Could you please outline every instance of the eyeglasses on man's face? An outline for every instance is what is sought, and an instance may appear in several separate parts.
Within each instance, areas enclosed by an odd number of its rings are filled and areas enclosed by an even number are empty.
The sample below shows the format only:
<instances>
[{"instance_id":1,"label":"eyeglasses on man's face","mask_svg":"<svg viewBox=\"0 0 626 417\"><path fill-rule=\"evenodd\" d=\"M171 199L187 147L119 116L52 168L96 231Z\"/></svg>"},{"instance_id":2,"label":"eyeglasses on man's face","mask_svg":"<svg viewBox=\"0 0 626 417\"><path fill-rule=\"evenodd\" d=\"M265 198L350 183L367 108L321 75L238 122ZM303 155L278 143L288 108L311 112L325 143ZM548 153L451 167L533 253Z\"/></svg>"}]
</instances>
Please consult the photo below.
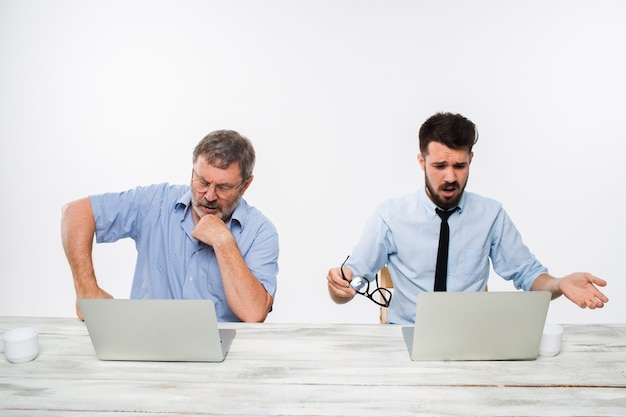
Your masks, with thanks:
<instances>
[{"instance_id":1,"label":"eyeglasses on man's face","mask_svg":"<svg viewBox=\"0 0 626 417\"><path fill-rule=\"evenodd\" d=\"M368 298L375 303L382 307L388 308L392 297L392 294L390 290L386 288L380 288L378 284L378 274L376 274L375 279L376 287L370 294L369 289L370 282L367 278L359 276L353 276L349 286L354 289L358 293ZM342 278L347 281L344 273L343 268L349 257L349 255L344 261L340 267Z\"/></svg>"},{"instance_id":2,"label":"eyeglasses on man's face","mask_svg":"<svg viewBox=\"0 0 626 417\"><path fill-rule=\"evenodd\" d=\"M221 199L228 199L243 185L245 181L243 181L236 185L220 184L213 184L208 182L200 176L192 168L192 188L198 193L204 195L210 191L212 185L217 197Z\"/></svg>"}]
</instances>

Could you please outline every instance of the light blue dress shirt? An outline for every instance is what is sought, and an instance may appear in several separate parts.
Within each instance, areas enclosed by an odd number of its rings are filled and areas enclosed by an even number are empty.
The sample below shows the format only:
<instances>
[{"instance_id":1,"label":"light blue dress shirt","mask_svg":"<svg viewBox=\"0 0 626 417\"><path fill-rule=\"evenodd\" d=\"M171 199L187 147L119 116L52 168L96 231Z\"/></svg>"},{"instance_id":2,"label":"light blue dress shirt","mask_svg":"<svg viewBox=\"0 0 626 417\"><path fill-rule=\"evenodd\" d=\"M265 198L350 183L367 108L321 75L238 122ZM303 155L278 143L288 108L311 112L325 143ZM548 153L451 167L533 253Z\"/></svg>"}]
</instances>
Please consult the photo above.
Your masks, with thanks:
<instances>
[{"instance_id":1,"label":"light blue dress shirt","mask_svg":"<svg viewBox=\"0 0 626 417\"><path fill-rule=\"evenodd\" d=\"M387 316L390 323L413 323L415 319L416 300L418 292L433 291L436 261L441 220L435 211L436 206L428 197L423 187L418 192L389 200L379 205L368 222L346 265L354 274L373 279L382 266L387 265L394 284L394 292ZM464 192L459 205L459 210L449 217L450 233L447 291L482 291L487 287L491 263L495 272L505 279L511 280L518 289L529 290L535 279L547 270L535 257L523 242L521 236L500 203L473 193Z\"/></svg>"},{"instance_id":2,"label":"light blue dress shirt","mask_svg":"<svg viewBox=\"0 0 626 417\"><path fill-rule=\"evenodd\" d=\"M226 300L220 272L213 248L191 237L194 224L192 213L190 187L186 185L170 185L166 183L144 187L139 187L120 193L112 193L90 196L96 224L96 239L97 243L112 242L128 237L134 239L138 254L130 298L175 299L208 299L214 301L219 321L240 321L230 308ZM247 266L273 298L276 292L279 248L277 231L271 221L242 198L227 225L234 237Z\"/></svg>"}]
</instances>

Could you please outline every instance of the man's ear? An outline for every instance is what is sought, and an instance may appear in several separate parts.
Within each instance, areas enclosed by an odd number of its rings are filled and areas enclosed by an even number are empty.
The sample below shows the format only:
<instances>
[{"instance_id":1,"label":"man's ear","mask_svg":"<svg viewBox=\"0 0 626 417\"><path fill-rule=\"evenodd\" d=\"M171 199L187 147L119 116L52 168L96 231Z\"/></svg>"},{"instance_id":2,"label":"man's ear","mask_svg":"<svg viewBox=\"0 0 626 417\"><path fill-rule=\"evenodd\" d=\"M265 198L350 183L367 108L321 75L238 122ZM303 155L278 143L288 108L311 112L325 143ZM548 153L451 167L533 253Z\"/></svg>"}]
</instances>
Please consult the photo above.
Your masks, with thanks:
<instances>
[{"instance_id":1,"label":"man's ear","mask_svg":"<svg viewBox=\"0 0 626 417\"><path fill-rule=\"evenodd\" d=\"M243 187L242 191L242 195L243 195L252 182L254 177L252 174L246 181Z\"/></svg>"},{"instance_id":2,"label":"man's ear","mask_svg":"<svg viewBox=\"0 0 626 417\"><path fill-rule=\"evenodd\" d=\"M420 166L423 171L425 170L425 161L424 156L420 153L417 154L417 159Z\"/></svg>"}]
</instances>

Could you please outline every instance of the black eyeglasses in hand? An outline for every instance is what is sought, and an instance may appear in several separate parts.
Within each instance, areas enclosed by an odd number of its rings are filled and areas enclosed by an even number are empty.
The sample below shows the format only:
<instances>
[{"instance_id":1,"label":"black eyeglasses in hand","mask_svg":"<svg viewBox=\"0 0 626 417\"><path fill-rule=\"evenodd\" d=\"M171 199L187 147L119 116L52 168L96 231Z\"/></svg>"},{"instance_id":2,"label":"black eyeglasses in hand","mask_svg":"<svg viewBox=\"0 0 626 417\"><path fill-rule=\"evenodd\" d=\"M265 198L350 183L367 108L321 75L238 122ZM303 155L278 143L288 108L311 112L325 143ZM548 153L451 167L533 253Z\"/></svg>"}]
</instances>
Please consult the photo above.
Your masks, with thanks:
<instances>
[{"instance_id":1,"label":"black eyeglasses in hand","mask_svg":"<svg viewBox=\"0 0 626 417\"><path fill-rule=\"evenodd\" d=\"M378 273L375 277L376 287L370 294L369 289L370 282L367 278L359 276L353 276L349 286L354 289L358 293L368 298L375 303L385 308L389 306L392 296L392 294L390 290L386 288L380 288L378 284ZM340 268L343 279L347 281L344 273L343 268L349 257L349 255L342 264Z\"/></svg>"}]
</instances>

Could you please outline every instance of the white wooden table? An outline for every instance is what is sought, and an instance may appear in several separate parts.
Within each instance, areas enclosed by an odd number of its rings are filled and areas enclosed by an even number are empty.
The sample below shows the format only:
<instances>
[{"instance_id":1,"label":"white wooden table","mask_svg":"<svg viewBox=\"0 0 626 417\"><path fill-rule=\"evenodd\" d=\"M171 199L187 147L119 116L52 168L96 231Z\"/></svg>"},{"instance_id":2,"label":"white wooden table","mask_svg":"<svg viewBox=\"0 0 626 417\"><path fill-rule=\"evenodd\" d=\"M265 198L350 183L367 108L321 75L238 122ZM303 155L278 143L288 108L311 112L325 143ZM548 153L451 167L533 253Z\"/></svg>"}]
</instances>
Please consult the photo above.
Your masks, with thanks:
<instances>
[{"instance_id":1,"label":"white wooden table","mask_svg":"<svg viewBox=\"0 0 626 417\"><path fill-rule=\"evenodd\" d=\"M128 416L132 415L153 416L175 415L196 416L226 415L320 416L513 415L570 416L626 416L626 324L582 325L564 325L562 351L558 356L527 361L475 362L411 362L399 327L394 325L278 324L223 324L238 331L225 362L219 363L100 362L96 357L84 324L75 318L0 317L0 333L21 326L35 327L40 333L40 355L33 362L12 365L0 354L0 416Z\"/></svg>"}]
</instances>

